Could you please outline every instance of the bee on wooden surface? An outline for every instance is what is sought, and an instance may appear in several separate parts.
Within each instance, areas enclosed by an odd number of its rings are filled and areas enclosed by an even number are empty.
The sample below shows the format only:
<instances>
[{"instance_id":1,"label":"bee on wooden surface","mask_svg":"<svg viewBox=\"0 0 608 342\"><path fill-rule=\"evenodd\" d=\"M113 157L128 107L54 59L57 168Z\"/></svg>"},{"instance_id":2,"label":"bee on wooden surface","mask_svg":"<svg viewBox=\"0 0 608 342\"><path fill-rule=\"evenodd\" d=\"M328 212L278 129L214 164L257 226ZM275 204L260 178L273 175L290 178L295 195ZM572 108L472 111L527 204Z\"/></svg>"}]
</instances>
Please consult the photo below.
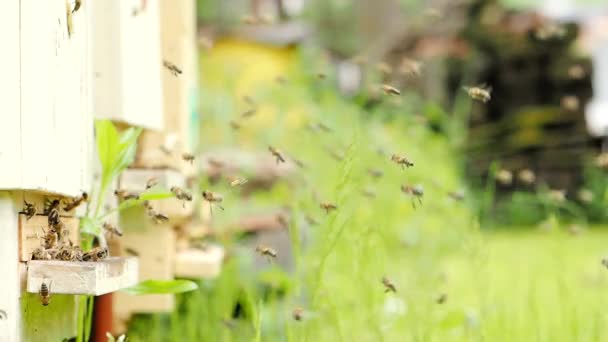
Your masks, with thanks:
<instances>
[{"instance_id":1,"label":"bee on wooden surface","mask_svg":"<svg viewBox=\"0 0 608 342\"><path fill-rule=\"evenodd\" d=\"M245 184L249 181L245 178L243 178L237 177L230 182L230 186L233 187L240 186Z\"/></svg>"},{"instance_id":2,"label":"bee on wooden surface","mask_svg":"<svg viewBox=\"0 0 608 342\"><path fill-rule=\"evenodd\" d=\"M424 191L422 186L420 185L410 186L406 185L402 185L400 190L406 194L410 195L417 199L420 205L422 205L422 198L424 195ZM416 205L414 200L412 200L412 204L415 209Z\"/></svg>"},{"instance_id":3,"label":"bee on wooden surface","mask_svg":"<svg viewBox=\"0 0 608 342\"><path fill-rule=\"evenodd\" d=\"M407 157L403 156L395 155L397 154L392 154L391 158L392 159L390 160L399 165L401 165L402 169L403 169L415 166L414 165L414 163L410 161Z\"/></svg>"},{"instance_id":4,"label":"bee on wooden surface","mask_svg":"<svg viewBox=\"0 0 608 342\"><path fill-rule=\"evenodd\" d=\"M44 214L48 216L48 223L50 227L54 226L58 224L60 219L59 216L59 211L60 201L57 199L55 199L51 201L47 201L47 205L45 209Z\"/></svg>"},{"instance_id":5,"label":"bee on wooden surface","mask_svg":"<svg viewBox=\"0 0 608 342\"><path fill-rule=\"evenodd\" d=\"M82 261L84 257L83 253L80 247L76 246L62 245L57 251L55 258L59 260L66 261Z\"/></svg>"},{"instance_id":6,"label":"bee on wooden surface","mask_svg":"<svg viewBox=\"0 0 608 342\"><path fill-rule=\"evenodd\" d=\"M382 284L384 285L385 289L385 293L391 292L396 293L397 291L395 286L393 282L385 276L382 279Z\"/></svg>"},{"instance_id":7,"label":"bee on wooden surface","mask_svg":"<svg viewBox=\"0 0 608 342\"><path fill-rule=\"evenodd\" d=\"M377 179L382 177L384 174L384 172L383 171L379 169L370 168L367 170L369 175L373 178Z\"/></svg>"},{"instance_id":8,"label":"bee on wooden surface","mask_svg":"<svg viewBox=\"0 0 608 342\"><path fill-rule=\"evenodd\" d=\"M304 312L303 308L299 307L297 307L293 310L292 315L293 319L297 321L301 321L303 318Z\"/></svg>"},{"instance_id":9,"label":"bee on wooden surface","mask_svg":"<svg viewBox=\"0 0 608 342\"><path fill-rule=\"evenodd\" d=\"M384 84L381 87L383 91L385 94L394 95L399 95L402 93L398 89L390 85Z\"/></svg>"},{"instance_id":10,"label":"bee on wooden surface","mask_svg":"<svg viewBox=\"0 0 608 342\"><path fill-rule=\"evenodd\" d=\"M108 222L104 222L102 228L103 226L104 231L112 237L110 238L114 238L114 235L121 237L122 237L123 233L119 228L112 224Z\"/></svg>"},{"instance_id":11,"label":"bee on wooden surface","mask_svg":"<svg viewBox=\"0 0 608 342\"><path fill-rule=\"evenodd\" d=\"M408 58L403 58L401 62L401 64L399 70L400 73L406 76L420 76L422 67L422 63Z\"/></svg>"},{"instance_id":12,"label":"bee on wooden surface","mask_svg":"<svg viewBox=\"0 0 608 342\"><path fill-rule=\"evenodd\" d=\"M183 153L182 156L182 160L187 161L185 162L190 162L191 166L192 165L194 160L195 160L195 156L193 154L187 153Z\"/></svg>"},{"instance_id":13,"label":"bee on wooden surface","mask_svg":"<svg viewBox=\"0 0 608 342\"><path fill-rule=\"evenodd\" d=\"M180 74L182 74L182 70L179 68L174 64L166 60L163 60L163 63L164 67L168 69L173 75L173 76L177 76Z\"/></svg>"},{"instance_id":14,"label":"bee on wooden surface","mask_svg":"<svg viewBox=\"0 0 608 342\"><path fill-rule=\"evenodd\" d=\"M245 111L241 114L241 118L248 118L255 115L257 111L257 109L256 108L252 108Z\"/></svg>"},{"instance_id":15,"label":"bee on wooden surface","mask_svg":"<svg viewBox=\"0 0 608 342\"><path fill-rule=\"evenodd\" d=\"M240 123L235 120L230 120L229 123L232 129L234 130L238 130L242 127Z\"/></svg>"},{"instance_id":16,"label":"bee on wooden surface","mask_svg":"<svg viewBox=\"0 0 608 342\"><path fill-rule=\"evenodd\" d=\"M484 85L479 85L481 86L475 86L471 87L465 86L463 88L472 99L477 100L484 103L488 102L491 98L491 94L492 88Z\"/></svg>"},{"instance_id":17,"label":"bee on wooden surface","mask_svg":"<svg viewBox=\"0 0 608 342\"><path fill-rule=\"evenodd\" d=\"M47 306L50 304L51 298L51 289L52 281L47 285L45 281L46 280L43 280L39 290L39 295L43 306Z\"/></svg>"},{"instance_id":18,"label":"bee on wooden surface","mask_svg":"<svg viewBox=\"0 0 608 342\"><path fill-rule=\"evenodd\" d=\"M22 210L22 213L26 216L26 220L28 220L35 216L37 212L35 205L24 200L24 206Z\"/></svg>"},{"instance_id":19,"label":"bee on wooden surface","mask_svg":"<svg viewBox=\"0 0 608 342\"><path fill-rule=\"evenodd\" d=\"M146 182L145 189L147 190L155 186L159 183L159 181L157 177L150 177Z\"/></svg>"},{"instance_id":20,"label":"bee on wooden surface","mask_svg":"<svg viewBox=\"0 0 608 342\"><path fill-rule=\"evenodd\" d=\"M221 210L225 210L224 209L219 203L223 202L223 197L220 195L216 193L209 191L206 190L202 192L203 199L210 203L212 206L212 204L216 204Z\"/></svg>"},{"instance_id":21,"label":"bee on wooden surface","mask_svg":"<svg viewBox=\"0 0 608 342\"><path fill-rule=\"evenodd\" d=\"M362 194L367 197L370 198L375 198L376 196L376 192L371 188L366 188L362 190Z\"/></svg>"},{"instance_id":22,"label":"bee on wooden surface","mask_svg":"<svg viewBox=\"0 0 608 342\"><path fill-rule=\"evenodd\" d=\"M329 214L330 211L337 210L337 205L332 203L326 202L324 202L320 204L320 208L326 211L326 214Z\"/></svg>"},{"instance_id":23,"label":"bee on wooden surface","mask_svg":"<svg viewBox=\"0 0 608 342\"><path fill-rule=\"evenodd\" d=\"M58 239L58 235L56 231L53 227L49 227L49 231L45 231L43 227L42 229L44 234L42 238L44 248L49 249L53 248L56 246Z\"/></svg>"},{"instance_id":24,"label":"bee on wooden surface","mask_svg":"<svg viewBox=\"0 0 608 342\"><path fill-rule=\"evenodd\" d=\"M527 185L531 185L535 183L536 179L536 175L535 174L532 170L528 169L523 169L518 172L518 176L517 177L520 182ZM506 179L509 177L505 175L502 177Z\"/></svg>"},{"instance_id":25,"label":"bee on wooden surface","mask_svg":"<svg viewBox=\"0 0 608 342\"><path fill-rule=\"evenodd\" d=\"M87 192L82 192L81 196L75 198L70 202L64 206L64 211L70 211L74 209L80 205L88 200L88 196Z\"/></svg>"},{"instance_id":26,"label":"bee on wooden surface","mask_svg":"<svg viewBox=\"0 0 608 342\"><path fill-rule=\"evenodd\" d=\"M437 297L436 302L438 304L444 304L447 300L448 297L446 293L442 293Z\"/></svg>"},{"instance_id":27,"label":"bee on wooden surface","mask_svg":"<svg viewBox=\"0 0 608 342\"><path fill-rule=\"evenodd\" d=\"M192 201L192 194L176 186L170 187L170 191L174 194L176 198L183 201L183 206L185 209L185 202L188 201Z\"/></svg>"},{"instance_id":28,"label":"bee on wooden surface","mask_svg":"<svg viewBox=\"0 0 608 342\"><path fill-rule=\"evenodd\" d=\"M277 256L277 251L269 247L263 246L257 246L255 250L258 253L262 256L266 257L270 260L272 258L276 258Z\"/></svg>"},{"instance_id":29,"label":"bee on wooden surface","mask_svg":"<svg viewBox=\"0 0 608 342\"><path fill-rule=\"evenodd\" d=\"M37 247L32 251L31 260L50 260L54 257L53 256L50 252L43 247Z\"/></svg>"},{"instance_id":30,"label":"bee on wooden surface","mask_svg":"<svg viewBox=\"0 0 608 342\"><path fill-rule=\"evenodd\" d=\"M126 190L121 189L117 189L114 191L114 195L121 201L132 200L137 200L139 199L139 195L138 193L130 192Z\"/></svg>"},{"instance_id":31,"label":"bee on wooden surface","mask_svg":"<svg viewBox=\"0 0 608 342\"><path fill-rule=\"evenodd\" d=\"M503 185L511 185L513 180L513 175L511 171L505 169L501 169L496 173L495 177L498 182L499 183Z\"/></svg>"},{"instance_id":32,"label":"bee on wooden surface","mask_svg":"<svg viewBox=\"0 0 608 342\"><path fill-rule=\"evenodd\" d=\"M86 262L95 262L101 260L102 260L108 257L108 248L106 247L96 247L83 254L82 260Z\"/></svg>"},{"instance_id":33,"label":"bee on wooden surface","mask_svg":"<svg viewBox=\"0 0 608 342\"><path fill-rule=\"evenodd\" d=\"M285 159L280 151L275 148L271 146L269 146L268 149L275 158L277 164L286 162L285 161Z\"/></svg>"}]
</instances>

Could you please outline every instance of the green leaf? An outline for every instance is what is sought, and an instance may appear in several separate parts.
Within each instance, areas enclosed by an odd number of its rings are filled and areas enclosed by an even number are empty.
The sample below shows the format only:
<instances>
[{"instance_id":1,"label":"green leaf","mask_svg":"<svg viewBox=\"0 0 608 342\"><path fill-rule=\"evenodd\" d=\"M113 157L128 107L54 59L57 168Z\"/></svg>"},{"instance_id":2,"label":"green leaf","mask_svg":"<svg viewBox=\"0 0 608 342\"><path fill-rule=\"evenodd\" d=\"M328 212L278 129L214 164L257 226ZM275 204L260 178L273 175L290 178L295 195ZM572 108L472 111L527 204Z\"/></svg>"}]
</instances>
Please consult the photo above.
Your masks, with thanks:
<instances>
[{"instance_id":1,"label":"green leaf","mask_svg":"<svg viewBox=\"0 0 608 342\"><path fill-rule=\"evenodd\" d=\"M172 294L192 291L198 289L198 285L194 281L179 279L181 280L170 280L166 281L162 280L147 280L128 288L122 290L125 292L134 295L157 294Z\"/></svg>"},{"instance_id":2,"label":"green leaf","mask_svg":"<svg viewBox=\"0 0 608 342\"><path fill-rule=\"evenodd\" d=\"M100 222L90 217L85 217L80 218L80 231L83 233L89 234L97 236L101 234L102 231Z\"/></svg>"}]
</instances>

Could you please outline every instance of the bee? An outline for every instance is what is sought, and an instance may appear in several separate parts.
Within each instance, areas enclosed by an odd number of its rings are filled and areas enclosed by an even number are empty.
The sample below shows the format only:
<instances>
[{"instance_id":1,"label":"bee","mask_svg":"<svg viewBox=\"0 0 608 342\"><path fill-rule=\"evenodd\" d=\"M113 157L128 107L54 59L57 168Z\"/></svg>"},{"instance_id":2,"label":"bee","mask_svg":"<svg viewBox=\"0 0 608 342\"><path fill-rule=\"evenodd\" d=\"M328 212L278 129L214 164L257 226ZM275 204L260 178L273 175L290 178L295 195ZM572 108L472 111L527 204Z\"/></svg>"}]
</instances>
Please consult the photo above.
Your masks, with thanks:
<instances>
[{"instance_id":1,"label":"bee","mask_svg":"<svg viewBox=\"0 0 608 342\"><path fill-rule=\"evenodd\" d=\"M282 162L284 163L285 162L285 158L283 156L280 151L271 146L269 146L268 149L275 158L276 159L276 163L278 164Z\"/></svg>"},{"instance_id":2,"label":"bee","mask_svg":"<svg viewBox=\"0 0 608 342\"><path fill-rule=\"evenodd\" d=\"M242 113L241 116L243 118L248 118L256 114L257 110L256 108L251 108Z\"/></svg>"},{"instance_id":3,"label":"bee","mask_svg":"<svg viewBox=\"0 0 608 342\"><path fill-rule=\"evenodd\" d=\"M403 58L399 69L400 73L401 73L406 76L420 76L422 67L422 63L408 58Z\"/></svg>"},{"instance_id":4,"label":"bee","mask_svg":"<svg viewBox=\"0 0 608 342\"><path fill-rule=\"evenodd\" d=\"M471 87L465 86L463 88L472 99L477 100L484 103L488 102L491 98L491 94L492 88L484 85L479 85L481 86L475 86Z\"/></svg>"},{"instance_id":5,"label":"bee","mask_svg":"<svg viewBox=\"0 0 608 342\"><path fill-rule=\"evenodd\" d=\"M66 261L82 261L84 256L82 250L77 246L62 245L58 250L56 255L56 259Z\"/></svg>"},{"instance_id":6,"label":"bee","mask_svg":"<svg viewBox=\"0 0 608 342\"><path fill-rule=\"evenodd\" d=\"M335 160L339 162L343 161L345 157L344 156L341 152L336 151L336 150L329 147L326 148L326 149L329 155Z\"/></svg>"},{"instance_id":7,"label":"bee","mask_svg":"<svg viewBox=\"0 0 608 342\"><path fill-rule=\"evenodd\" d=\"M108 222L104 222L102 226L106 233L110 234L111 238L113 238L115 234L116 235L120 237L124 234L122 232L119 228L112 224Z\"/></svg>"},{"instance_id":8,"label":"bee","mask_svg":"<svg viewBox=\"0 0 608 342\"><path fill-rule=\"evenodd\" d=\"M192 165L195 158L195 156L189 153L183 153L182 155L182 159L187 162L190 162L191 166Z\"/></svg>"},{"instance_id":9,"label":"bee","mask_svg":"<svg viewBox=\"0 0 608 342\"><path fill-rule=\"evenodd\" d=\"M165 155L170 156L172 153L172 149L164 144L162 145L160 145L159 148Z\"/></svg>"},{"instance_id":10,"label":"bee","mask_svg":"<svg viewBox=\"0 0 608 342\"><path fill-rule=\"evenodd\" d=\"M56 199L55 200L48 202L47 201L47 206L44 212L44 214L48 216L48 223L50 227L54 226L58 224L60 219L59 216L59 209L60 201Z\"/></svg>"},{"instance_id":11,"label":"bee","mask_svg":"<svg viewBox=\"0 0 608 342\"><path fill-rule=\"evenodd\" d=\"M213 158L209 157L207 161L209 165L215 168L223 168L224 166L224 162L220 160Z\"/></svg>"},{"instance_id":12,"label":"bee","mask_svg":"<svg viewBox=\"0 0 608 342\"><path fill-rule=\"evenodd\" d=\"M135 250L131 248L128 247L124 249L125 253L129 255L136 256L136 257L139 256L139 253Z\"/></svg>"},{"instance_id":13,"label":"bee","mask_svg":"<svg viewBox=\"0 0 608 342\"><path fill-rule=\"evenodd\" d=\"M268 258L269 260L272 258L276 258L277 256L277 251L269 247L263 246L257 246L255 250L258 253L262 256L264 256Z\"/></svg>"},{"instance_id":14,"label":"bee","mask_svg":"<svg viewBox=\"0 0 608 342\"><path fill-rule=\"evenodd\" d=\"M163 63L164 67L168 69L173 75L173 76L177 76L180 74L182 74L182 70L179 68L174 64L166 60L163 60Z\"/></svg>"},{"instance_id":15,"label":"bee","mask_svg":"<svg viewBox=\"0 0 608 342\"><path fill-rule=\"evenodd\" d=\"M31 260L50 260L54 257L53 256L50 252L43 247L37 247L32 251Z\"/></svg>"},{"instance_id":16,"label":"bee","mask_svg":"<svg viewBox=\"0 0 608 342\"><path fill-rule=\"evenodd\" d=\"M513 175L511 171L505 169L501 169L496 173L495 177L498 182L499 183L503 185L508 185L512 184L513 179Z\"/></svg>"},{"instance_id":17,"label":"bee","mask_svg":"<svg viewBox=\"0 0 608 342\"><path fill-rule=\"evenodd\" d=\"M276 215L277 222L278 222L282 225L280 226L287 227L289 224L289 217L287 214L283 213L280 213Z\"/></svg>"},{"instance_id":18,"label":"bee","mask_svg":"<svg viewBox=\"0 0 608 342\"><path fill-rule=\"evenodd\" d=\"M448 297L446 293L442 293L437 297L436 302L438 304L444 304L447 300Z\"/></svg>"},{"instance_id":19,"label":"bee","mask_svg":"<svg viewBox=\"0 0 608 342\"><path fill-rule=\"evenodd\" d=\"M369 175L373 178L377 179L382 177L384 173L382 170L370 168L370 169L367 170Z\"/></svg>"},{"instance_id":20,"label":"bee","mask_svg":"<svg viewBox=\"0 0 608 342\"><path fill-rule=\"evenodd\" d=\"M381 87L384 92L385 93L391 95L399 95L402 93L398 89L390 85L384 84Z\"/></svg>"},{"instance_id":21,"label":"bee","mask_svg":"<svg viewBox=\"0 0 608 342\"><path fill-rule=\"evenodd\" d=\"M518 176L519 181L523 183L523 184L530 185L536 182L536 176L535 174L532 170L528 169L523 169L518 172ZM505 175L505 180L509 177Z\"/></svg>"},{"instance_id":22,"label":"bee","mask_svg":"<svg viewBox=\"0 0 608 342\"><path fill-rule=\"evenodd\" d=\"M86 202L88 199L88 195L86 192L82 192L82 195L73 199L72 200L72 201L65 206L64 207L64 211L70 211L73 209L74 209L84 202Z\"/></svg>"},{"instance_id":23,"label":"bee","mask_svg":"<svg viewBox=\"0 0 608 342\"><path fill-rule=\"evenodd\" d=\"M301 307L297 307L293 310L292 315L293 319L297 321L301 321L303 318L304 311Z\"/></svg>"},{"instance_id":24,"label":"bee","mask_svg":"<svg viewBox=\"0 0 608 342\"><path fill-rule=\"evenodd\" d=\"M176 198L183 201L183 206L185 209L185 202L188 201L192 201L192 194L187 192L184 190L176 186L170 187L170 191L174 194Z\"/></svg>"},{"instance_id":25,"label":"bee","mask_svg":"<svg viewBox=\"0 0 608 342\"><path fill-rule=\"evenodd\" d=\"M108 255L108 248L106 247L96 247L83 254L82 260L86 262L94 262L105 259Z\"/></svg>"},{"instance_id":26,"label":"bee","mask_svg":"<svg viewBox=\"0 0 608 342\"><path fill-rule=\"evenodd\" d=\"M43 229L45 228L42 228L44 234L42 238L44 248L49 249L53 248L56 246L58 239L58 235L56 231L53 227L50 227L48 231L48 232Z\"/></svg>"},{"instance_id":27,"label":"bee","mask_svg":"<svg viewBox=\"0 0 608 342\"><path fill-rule=\"evenodd\" d=\"M26 220L28 220L35 216L37 212L35 205L24 200L24 207L22 211L22 213L26 216Z\"/></svg>"},{"instance_id":28,"label":"bee","mask_svg":"<svg viewBox=\"0 0 608 342\"><path fill-rule=\"evenodd\" d=\"M319 129L327 133L329 133L333 132L333 129L326 125L322 123L318 123L317 126Z\"/></svg>"},{"instance_id":29,"label":"bee","mask_svg":"<svg viewBox=\"0 0 608 342\"><path fill-rule=\"evenodd\" d=\"M320 204L320 208L326 211L326 214L329 214L330 211L337 210L338 207L335 204L327 202L325 202Z\"/></svg>"},{"instance_id":30,"label":"bee","mask_svg":"<svg viewBox=\"0 0 608 342\"><path fill-rule=\"evenodd\" d=\"M461 190L457 191L452 191L448 192L448 196L453 199L457 201L463 201L465 197L465 193Z\"/></svg>"},{"instance_id":31,"label":"bee","mask_svg":"<svg viewBox=\"0 0 608 342\"><path fill-rule=\"evenodd\" d=\"M318 221L311 216L306 214L305 219L309 225L318 225L319 223Z\"/></svg>"},{"instance_id":32,"label":"bee","mask_svg":"<svg viewBox=\"0 0 608 342\"><path fill-rule=\"evenodd\" d=\"M401 191L418 199L419 204L422 205L422 198L424 195L424 191L422 186L420 185L410 186L406 185L402 185L401 187ZM412 200L412 204L415 209L416 205L414 200Z\"/></svg>"},{"instance_id":33,"label":"bee","mask_svg":"<svg viewBox=\"0 0 608 342\"><path fill-rule=\"evenodd\" d=\"M219 203L223 202L223 197L220 195L216 193L209 191L206 190L202 192L202 195L204 199L205 200L211 204L216 204L220 209L224 210L224 209Z\"/></svg>"},{"instance_id":34,"label":"bee","mask_svg":"<svg viewBox=\"0 0 608 342\"><path fill-rule=\"evenodd\" d=\"M240 123L239 123L235 120L230 120L229 123L232 129L234 130L238 130L242 127Z\"/></svg>"},{"instance_id":35,"label":"bee","mask_svg":"<svg viewBox=\"0 0 608 342\"><path fill-rule=\"evenodd\" d=\"M157 177L150 177L146 182L146 187L145 185L146 190L147 190L155 186L159 183L159 181Z\"/></svg>"},{"instance_id":36,"label":"bee","mask_svg":"<svg viewBox=\"0 0 608 342\"><path fill-rule=\"evenodd\" d=\"M382 279L382 284L384 285L385 289L385 293L391 292L396 293L397 291L395 286L393 282L385 276Z\"/></svg>"},{"instance_id":37,"label":"bee","mask_svg":"<svg viewBox=\"0 0 608 342\"><path fill-rule=\"evenodd\" d=\"M249 181L245 178L236 178L230 182L230 186L233 187L240 186L245 184Z\"/></svg>"},{"instance_id":38,"label":"bee","mask_svg":"<svg viewBox=\"0 0 608 342\"><path fill-rule=\"evenodd\" d=\"M119 200L124 201L133 199L134 200L138 200L139 198L139 194L131 192L129 192L126 190L120 189L116 189L114 192L114 194Z\"/></svg>"},{"instance_id":39,"label":"bee","mask_svg":"<svg viewBox=\"0 0 608 342\"><path fill-rule=\"evenodd\" d=\"M74 8L72 9L72 13L73 13L79 10L82 4L82 0L75 0Z\"/></svg>"},{"instance_id":40,"label":"bee","mask_svg":"<svg viewBox=\"0 0 608 342\"><path fill-rule=\"evenodd\" d=\"M374 198L376 197L376 193L373 189L369 188L366 188L362 190L362 194L367 197L370 198Z\"/></svg>"},{"instance_id":41,"label":"bee","mask_svg":"<svg viewBox=\"0 0 608 342\"><path fill-rule=\"evenodd\" d=\"M158 213L154 211L151 211L152 217L152 218L156 224L158 224L166 222L169 220L169 217L161 213Z\"/></svg>"},{"instance_id":42,"label":"bee","mask_svg":"<svg viewBox=\"0 0 608 342\"><path fill-rule=\"evenodd\" d=\"M39 290L39 295L43 306L47 306L50 304L51 296L51 287L52 281L47 285L44 279Z\"/></svg>"},{"instance_id":43,"label":"bee","mask_svg":"<svg viewBox=\"0 0 608 342\"><path fill-rule=\"evenodd\" d=\"M252 97L248 95L244 95L243 97L243 101L247 104L251 106L254 106L255 104L255 102Z\"/></svg>"},{"instance_id":44,"label":"bee","mask_svg":"<svg viewBox=\"0 0 608 342\"><path fill-rule=\"evenodd\" d=\"M397 164L402 166L403 169L407 168L415 166L414 165L414 163L412 162L404 156L400 156L392 153L391 160L392 161Z\"/></svg>"}]
</instances>

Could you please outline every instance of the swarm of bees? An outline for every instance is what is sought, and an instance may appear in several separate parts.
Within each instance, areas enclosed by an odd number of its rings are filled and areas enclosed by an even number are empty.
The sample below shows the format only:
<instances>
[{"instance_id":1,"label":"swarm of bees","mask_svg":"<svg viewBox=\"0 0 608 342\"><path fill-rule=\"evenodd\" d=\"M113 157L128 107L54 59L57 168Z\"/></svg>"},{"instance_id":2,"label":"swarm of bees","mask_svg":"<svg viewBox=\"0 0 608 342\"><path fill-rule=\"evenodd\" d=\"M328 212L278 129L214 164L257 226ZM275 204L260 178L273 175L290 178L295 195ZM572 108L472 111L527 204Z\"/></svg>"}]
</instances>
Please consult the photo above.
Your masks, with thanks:
<instances>
[{"instance_id":1,"label":"swarm of bees","mask_svg":"<svg viewBox=\"0 0 608 342\"><path fill-rule=\"evenodd\" d=\"M484 85L479 85L481 86L474 86L470 87L466 86L463 87L464 91L473 99L484 103L488 102L491 98L491 94L492 88Z\"/></svg>"},{"instance_id":2,"label":"swarm of bees","mask_svg":"<svg viewBox=\"0 0 608 342\"><path fill-rule=\"evenodd\" d=\"M414 165L414 163L410 161L407 157L394 154L391 157L391 161L399 165L404 169L406 168L413 167Z\"/></svg>"}]
</instances>

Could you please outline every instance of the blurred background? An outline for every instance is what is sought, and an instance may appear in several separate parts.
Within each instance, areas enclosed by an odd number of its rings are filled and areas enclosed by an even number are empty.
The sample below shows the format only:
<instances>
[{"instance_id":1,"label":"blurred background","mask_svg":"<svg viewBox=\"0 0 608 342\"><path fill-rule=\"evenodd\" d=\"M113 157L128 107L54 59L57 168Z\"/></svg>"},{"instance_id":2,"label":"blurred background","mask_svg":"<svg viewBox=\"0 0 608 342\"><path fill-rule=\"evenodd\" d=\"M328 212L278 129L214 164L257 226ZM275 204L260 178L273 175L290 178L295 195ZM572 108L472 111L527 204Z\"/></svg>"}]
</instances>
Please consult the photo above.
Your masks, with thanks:
<instances>
[{"instance_id":1,"label":"blurred background","mask_svg":"<svg viewBox=\"0 0 608 342\"><path fill-rule=\"evenodd\" d=\"M200 281L200 290L178 296L178 309L169 314L140 314L130 321L127 334L132 340L217 341L605 341L608 337L607 294L608 276L601 260L607 253L608 149L608 4L603 0L197 0L200 90L192 96L191 145L205 173L193 182L224 195L223 210L203 211L198 219L207 229L203 241L220 242L228 254L219 278ZM278 253L272 261L255 251L263 245ZM279 148L287 162L278 163L267 147ZM405 158L414 165L406 168L398 158ZM397 290L385 294L388 282ZM332 203L337 209L322 209Z\"/></svg>"}]
</instances>

